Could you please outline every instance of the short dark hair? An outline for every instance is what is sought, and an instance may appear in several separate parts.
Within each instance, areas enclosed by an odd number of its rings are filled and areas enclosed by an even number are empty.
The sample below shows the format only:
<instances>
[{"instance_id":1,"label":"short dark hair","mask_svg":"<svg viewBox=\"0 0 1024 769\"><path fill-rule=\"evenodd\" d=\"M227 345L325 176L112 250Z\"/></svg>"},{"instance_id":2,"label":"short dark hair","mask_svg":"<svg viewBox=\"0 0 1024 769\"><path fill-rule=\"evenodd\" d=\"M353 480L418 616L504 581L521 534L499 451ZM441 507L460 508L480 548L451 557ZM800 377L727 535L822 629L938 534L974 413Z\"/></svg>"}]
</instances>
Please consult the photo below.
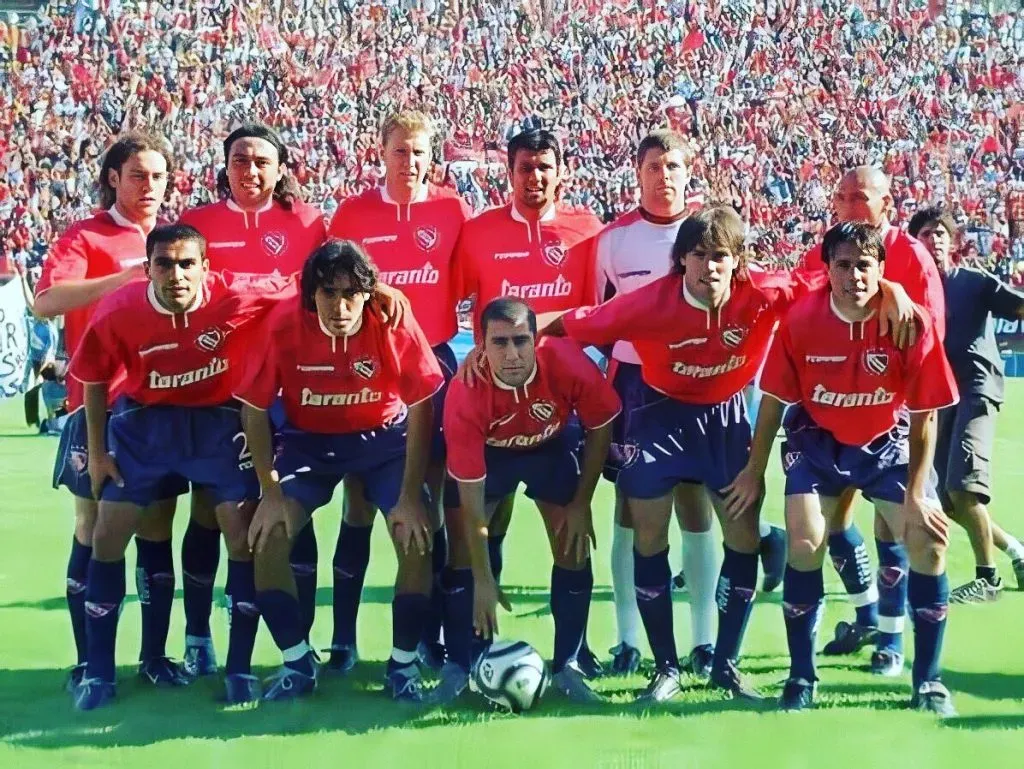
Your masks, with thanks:
<instances>
[{"instance_id":1,"label":"short dark hair","mask_svg":"<svg viewBox=\"0 0 1024 769\"><path fill-rule=\"evenodd\" d=\"M740 271L745 269L747 257L745 246L746 227L741 217L731 206L717 205L703 208L698 212L682 221L671 251L672 271L677 274L684 274L686 255L700 246L710 250L721 248L727 249L738 259Z\"/></svg>"},{"instance_id":2,"label":"short dark hair","mask_svg":"<svg viewBox=\"0 0 1024 769\"><path fill-rule=\"evenodd\" d=\"M316 312L315 295L317 289L331 284L340 276L348 276L355 291L371 293L376 289L378 278L378 271L376 266L363 248L355 242L350 240L330 239L314 251L307 259L303 267L300 280L300 286L303 308L311 312Z\"/></svg>"},{"instance_id":3,"label":"short dark hair","mask_svg":"<svg viewBox=\"0 0 1024 769\"><path fill-rule=\"evenodd\" d=\"M166 162L168 177L172 176L174 169L174 155L170 144L164 136L150 130L139 130L122 133L104 153L98 180L101 208L108 209L116 203L116 191L110 183L109 176L111 171L120 172L126 162L135 155L145 151L155 151L162 155Z\"/></svg>"},{"instance_id":4,"label":"short dark hair","mask_svg":"<svg viewBox=\"0 0 1024 769\"><path fill-rule=\"evenodd\" d=\"M480 317L481 334L486 339L488 325L492 321L502 321L517 325L525 320L531 333L537 335L537 320L535 312L530 308L528 304L520 299L512 297L499 297L488 303L484 308Z\"/></svg>"},{"instance_id":5,"label":"short dark hair","mask_svg":"<svg viewBox=\"0 0 1024 769\"><path fill-rule=\"evenodd\" d=\"M227 170L230 159L231 148L234 142L246 138L257 138L268 142L276 149L279 164L285 168L289 168L289 159L287 147L277 131L263 123L246 123L231 132L223 142L225 168L217 174L217 189L220 196L225 199L232 198ZM277 183L273 192L273 199L290 211L295 201L302 200L301 190L296 180L286 172Z\"/></svg>"},{"instance_id":6,"label":"short dark hair","mask_svg":"<svg viewBox=\"0 0 1024 769\"><path fill-rule=\"evenodd\" d=\"M205 259L207 248L207 240L197 229L188 224L176 223L155 227L148 235L146 241L146 253L147 259L151 259L158 245L182 242L194 242L198 244Z\"/></svg>"},{"instance_id":7,"label":"short dark hair","mask_svg":"<svg viewBox=\"0 0 1024 769\"><path fill-rule=\"evenodd\" d=\"M507 150L509 169L514 167L517 152L521 150L533 153L538 153L550 150L554 153L557 165L561 166L563 159L563 154L561 145L558 139L552 132L542 129L534 129L521 132L513 137L509 142Z\"/></svg>"},{"instance_id":8,"label":"short dark hair","mask_svg":"<svg viewBox=\"0 0 1024 769\"><path fill-rule=\"evenodd\" d=\"M646 154L649 150L655 149L665 152L677 150L682 152L685 164L689 165L693 158L693 153L687 140L680 132L670 129L658 129L649 133L639 144L636 154L636 163L638 167L643 165Z\"/></svg>"},{"instance_id":9,"label":"short dark hair","mask_svg":"<svg viewBox=\"0 0 1024 769\"><path fill-rule=\"evenodd\" d=\"M882 237L878 228L864 222L843 222L833 227L825 234L822 245L822 261L829 266L838 246L848 243L856 246L863 255L873 256L881 263L885 258L885 247Z\"/></svg>"},{"instance_id":10,"label":"short dark hair","mask_svg":"<svg viewBox=\"0 0 1024 769\"><path fill-rule=\"evenodd\" d=\"M916 238L924 227L932 223L937 223L944 227L951 238L956 237L957 229L953 216L944 206L937 205L921 208L915 213L908 224L908 234Z\"/></svg>"}]
</instances>

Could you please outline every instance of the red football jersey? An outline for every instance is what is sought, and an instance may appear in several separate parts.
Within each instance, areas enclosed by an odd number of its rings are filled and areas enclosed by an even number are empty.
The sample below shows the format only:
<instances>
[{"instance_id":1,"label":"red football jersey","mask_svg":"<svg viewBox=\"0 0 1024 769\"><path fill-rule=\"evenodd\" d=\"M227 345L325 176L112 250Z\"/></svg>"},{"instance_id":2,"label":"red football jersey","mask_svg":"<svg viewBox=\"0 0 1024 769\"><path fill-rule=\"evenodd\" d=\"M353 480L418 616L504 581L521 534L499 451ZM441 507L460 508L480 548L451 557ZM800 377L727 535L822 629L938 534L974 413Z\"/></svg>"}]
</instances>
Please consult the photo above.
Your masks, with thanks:
<instances>
[{"instance_id":1,"label":"red football jersey","mask_svg":"<svg viewBox=\"0 0 1024 769\"><path fill-rule=\"evenodd\" d=\"M100 302L69 368L72 376L83 383L112 382L123 368L127 376L119 392L145 405L212 406L230 401L247 350L253 347L247 331L279 301L297 294L293 277L209 273L193 306L182 314L172 314L157 302L151 283L138 281L118 289Z\"/></svg>"},{"instance_id":2,"label":"red football jersey","mask_svg":"<svg viewBox=\"0 0 1024 769\"><path fill-rule=\"evenodd\" d=\"M922 243L897 227L889 226L883 237L886 254L883 269L883 277L902 286L912 301L924 308L934 321L940 341L945 338L945 297L940 274L933 258ZM820 242L804 255L804 267L809 270L826 270L822 258L822 248Z\"/></svg>"},{"instance_id":3,"label":"red football jersey","mask_svg":"<svg viewBox=\"0 0 1024 769\"><path fill-rule=\"evenodd\" d=\"M461 282L455 268L454 257L455 246L464 222L470 218L470 209L454 192L434 187L424 188L422 196L404 207L394 203L383 186L371 189L342 203L332 220L329 230L329 237L356 241L365 247L380 271L380 281L400 289L407 297L429 343L433 346L449 341L458 331L456 310Z\"/></svg>"},{"instance_id":4,"label":"red football jersey","mask_svg":"<svg viewBox=\"0 0 1024 769\"><path fill-rule=\"evenodd\" d=\"M488 382L477 381L471 389L458 379L452 380L446 396L444 419L448 472L454 479L468 482L482 480L486 475L484 455L485 445L515 449L532 449L558 435L574 411L585 429L595 429L609 423L621 411L621 402L616 392L594 363L571 340L542 338L536 348L536 367L527 382L519 388L513 388L492 377Z\"/></svg>"},{"instance_id":5,"label":"red football jersey","mask_svg":"<svg viewBox=\"0 0 1024 769\"><path fill-rule=\"evenodd\" d=\"M145 242L147 234L137 225L125 219L114 208L73 224L50 249L36 290L37 297L63 281L102 278L146 262ZM89 321L96 307L95 303L64 313L65 345L70 357L77 352ZM82 406L83 391L80 382L69 377L66 381L69 410L74 411Z\"/></svg>"},{"instance_id":6,"label":"red football jersey","mask_svg":"<svg viewBox=\"0 0 1024 769\"><path fill-rule=\"evenodd\" d=\"M599 306L580 308L562 317L566 333L583 344L604 345L621 340L633 342L641 362L642 377L647 384L670 397L690 404L714 404L727 400L753 381L766 353L775 323L796 298L804 294L809 286L819 286L826 282L826 275L821 271L811 276L798 272L750 272L750 280L734 280L729 298L719 310L708 309L685 290L683 276L674 274L655 281L638 291L619 295Z\"/></svg>"},{"instance_id":7,"label":"red football jersey","mask_svg":"<svg viewBox=\"0 0 1024 769\"><path fill-rule=\"evenodd\" d=\"M896 424L898 410L905 404L911 411L926 411L952 405L958 398L955 379L932 322L928 324L915 344L906 350L897 349L889 336L881 337L876 316L862 322L848 322L833 305L829 288L825 287L799 301L785 317L769 353L760 383L761 389L787 404L800 403L816 423L833 434L838 442L861 447L889 430Z\"/></svg>"},{"instance_id":8,"label":"red football jersey","mask_svg":"<svg viewBox=\"0 0 1024 769\"><path fill-rule=\"evenodd\" d=\"M595 237L603 226L592 213L554 205L536 222L529 222L520 215L512 203L483 213L464 224L455 256L463 275L462 296L477 295L473 317L474 333L479 343L479 315L491 300L503 296L513 296L525 300L536 313L564 311L592 302L595 292Z\"/></svg>"},{"instance_id":9,"label":"red football jersey","mask_svg":"<svg viewBox=\"0 0 1024 769\"><path fill-rule=\"evenodd\" d=\"M207 240L207 254L211 270L244 273L289 275L300 271L308 256L325 241L326 230L322 213L316 208L300 201L294 203L291 212L272 199L265 208L256 212L246 212L228 199L182 212L180 222L196 228Z\"/></svg>"},{"instance_id":10,"label":"red football jersey","mask_svg":"<svg viewBox=\"0 0 1024 769\"><path fill-rule=\"evenodd\" d=\"M432 396L443 384L443 375L431 348L413 315L406 312L398 329L392 329L381 321L368 306L364 308L361 324L354 334L338 338L324 329L316 313L303 310L299 296L275 309L262 326L266 338L274 342L266 349L253 349L247 361L246 372L236 391L236 398L256 408L267 410L280 392L289 424L307 432L330 434L359 432L377 428L398 416L405 405L415 405Z\"/></svg>"}]
</instances>

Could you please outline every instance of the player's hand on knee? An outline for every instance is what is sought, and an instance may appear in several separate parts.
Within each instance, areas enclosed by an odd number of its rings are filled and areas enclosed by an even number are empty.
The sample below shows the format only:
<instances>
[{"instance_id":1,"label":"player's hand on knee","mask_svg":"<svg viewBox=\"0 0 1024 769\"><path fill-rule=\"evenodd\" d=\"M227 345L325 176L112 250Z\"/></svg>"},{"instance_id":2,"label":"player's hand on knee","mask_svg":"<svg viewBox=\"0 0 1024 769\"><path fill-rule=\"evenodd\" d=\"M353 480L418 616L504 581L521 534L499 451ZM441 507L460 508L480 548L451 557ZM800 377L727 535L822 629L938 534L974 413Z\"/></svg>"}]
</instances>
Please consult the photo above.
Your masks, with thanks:
<instances>
[{"instance_id":1,"label":"player's hand on knee","mask_svg":"<svg viewBox=\"0 0 1024 769\"><path fill-rule=\"evenodd\" d=\"M591 546L596 547L596 536L593 525L592 512L589 504L581 504L573 502L568 505L565 510L565 516L556 533L564 540L562 556L573 556L577 563L584 563L590 555Z\"/></svg>"},{"instance_id":2,"label":"player's hand on knee","mask_svg":"<svg viewBox=\"0 0 1024 769\"><path fill-rule=\"evenodd\" d=\"M291 524L287 511L285 500L279 486L272 486L266 489L256 509L248 530L248 545L253 552L262 552L274 530L277 526L281 526L290 540L292 536Z\"/></svg>"},{"instance_id":3,"label":"player's hand on knee","mask_svg":"<svg viewBox=\"0 0 1024 769\"><path fill-rule=\"evenodd\" d=\"M927 501L910 498L906 500L904 507L905 517L905 523L903 538L905 542L911 529L915 527L921 527L931 538L945 546L949 543L949 519L938 506Z\"/></svg>"},{"instance_id":4,"label":"player's hand on knee","mask_svg":"<svg viewBox=\"0 0 1024 769\"><path fill-rule=\"evenodd\" d=\"M725 514L728 519L735 520L754 508L764 492L764 476L748 464L737 475L733 482L724 488Z\"/></svg>"},{"instance_id":5,"label":"player's hand on knee","mask_svg":"<svg viewBox=\"0 0 1024 769\"><path fill-rule=\"evenodd\" d=\"M457 369L455 376L467 386L472 387L478 378L482 381L486 379L486 357L481 346L474 346L469 352Z\"/></svg>"},{"instance_id":6,"label":"player's hand on knee","mask_svg":"<svg viewBox=\"0 0 1024 769\"><path fill-rule=\"evenodd\" d=\"M420 500L406 500L400 499L398 503L388 516L388 523L393 539L401 549L403 553L409 553L412 547L421 555L426 555L432 548L432 530L426 510Z\"/></svg>"},{"instance_id":7,"label":"player's hand on knee","mask_svg":"<svg viewBox=\"0 0 1024 769\"><path fill-rule=\"evenodd\" d=\"M91 452L88 464L88 470L93 498L99 500L102 489L108 479L112 481L119 487L124 487L124 482L113 454L106 452Z\"/></svg>"}]
</instances>

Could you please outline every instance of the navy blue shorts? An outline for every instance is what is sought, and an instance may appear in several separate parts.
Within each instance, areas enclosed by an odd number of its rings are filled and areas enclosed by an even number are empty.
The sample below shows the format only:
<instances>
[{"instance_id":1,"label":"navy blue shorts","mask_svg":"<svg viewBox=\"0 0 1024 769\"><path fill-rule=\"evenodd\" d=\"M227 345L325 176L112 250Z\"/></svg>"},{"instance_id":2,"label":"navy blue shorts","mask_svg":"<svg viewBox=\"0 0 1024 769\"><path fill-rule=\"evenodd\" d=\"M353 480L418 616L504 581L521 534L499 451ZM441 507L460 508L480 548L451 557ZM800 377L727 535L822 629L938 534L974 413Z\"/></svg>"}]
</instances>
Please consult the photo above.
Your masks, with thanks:
<instances>
[{"instance_id":1,"label":"navy blue shorts","mask_svg":"<svg viewBox=\"0 0 1024 769\"><path fill-rule=\"evenodd\" d=\"M142 507L167 496L165 490L168 484L182 478L208 489L216 504L258 499L259 488L245 436L240 423L240 407L236 402L210 407L144 406L123 396L115 404L108 422L108 448L114 455L124 482L123 488L108 482L101 492L102 500L117 502L131 502Z\"/></svg>"},{"instance_id":2,"label":"navy blue shorts","mask_svg":"<svg viewBox=\"0 0 1024 769\"><path fill-rule=\"evenodd\" d=\"M561 432L536 448L524 450L489 446L485 447L485 502L493 503L515 492L520 483L525 484L527 497L536 501L565 506L576 494L580 472L580 458L583 441L583 428L573 418ZM453 491L450 495L447 486L445 501L446 507L458 507L460 502L456 483L452 482Z\"/></svg>"},{"instance_id":3,"label":"navy blue shorts","mask_svg":"<svg viewBox=\"0 0 1024 769\"><path fill-rule=\"evenodd\" d=\"M431 443L431 459L435 461L443 461L446 455L446 450L443 432L443 411L446 394L451 380L454 376L458 366L455 354L448 343L443 343L432 348L434 354L444 377L444 382L437 392L432 396L433 410L433 425Z\"/></svg>"},{"instance_id":4,"label":"navy blue shorts","mask_svg":"<svg viewBox=\"0 0 1024 769\"><path fill-rule=\"evenodd\" d=\"M401 492L406 456L407 412L403 412L401 416L387 425L369 431L337 434L323 434L304 431L285 424L276 437L275 465L284 494L296 500L307 513L311 514L330 501L337 486L347 474L355 475L363 482L367 500L387 515L396 505Z\"/></svg>"},{"instance_id":5,"label":"navy blue shorts","mask_svg":"<svg viewBox=\"0 0 1024 769\"><path fill-rule=\"evenodd\" d=\"M604 478L610 482L615 483L622 468L626 463L626 457L630 427L633 420L633 412L664 396L646 385L641 377L641 366L636 364L612 361L609 370L613 387L620 397L623 407L612 423L612 441L603 474Z\"/></svg>"},{"instance_id":6,"label":"navy blue shorts","mask_svg":"<svg viewBox=\"0 0 1024 769\"><path fill-rule=\"evenodd\" d=\"M92 500L91 483L88 473L87 426L84 407L80 408L68 416L60 437L52 479L53 489L64 485L74 496L84 499ZM189 482L180 476L174 475L166 478L159 486L157 499L167 499L189 493Z\"/></svg>"},{"instance_id":7,"label":"navy blue shorts","mask_svg":"<svg viewBox=\"0 0 1024 769\"><path fill-rule=\"evenodd\" d=\"M788 409L784 423L787 438L780 449L786 480L785 495L808 494L837 498L849 487L858 488L868 500L877 499L902 505L906 488L909 457L909 414L903 410L894 428L863 446L852 446L838 442L831 433L818 425L799 404Z\"/></svg>"},{"instance_id":8,"label":"navy blue shorts","mask_svg":"<svg viewBox=\"0 0 1024 769\"><path fill-rule=\"evenodd\" d=\"M624 461L617 479L618 488L629 498L653 499L666 495L679 483L701 483L717 494L732 482L746 464L750 450L751 432L742 391L721 403L709 405L687 404L664 395L645 385L638 404L630 412L628 430L622 453Z\"/></svg>"}]
</instances>

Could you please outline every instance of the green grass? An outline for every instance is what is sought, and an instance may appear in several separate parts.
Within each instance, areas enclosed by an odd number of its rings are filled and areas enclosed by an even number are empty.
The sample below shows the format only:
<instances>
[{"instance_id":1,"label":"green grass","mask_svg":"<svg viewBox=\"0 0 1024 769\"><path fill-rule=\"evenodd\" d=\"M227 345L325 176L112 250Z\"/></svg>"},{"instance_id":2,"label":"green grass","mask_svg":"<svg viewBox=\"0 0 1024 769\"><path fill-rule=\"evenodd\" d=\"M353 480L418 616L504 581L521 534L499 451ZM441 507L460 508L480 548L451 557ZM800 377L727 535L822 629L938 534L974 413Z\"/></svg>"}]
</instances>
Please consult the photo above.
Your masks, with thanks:
<instances>
[{"instance_id":1,"label":"green grass","mask_svg":"<svg viewBox=\"0 0 1024 769\"><path fill-rule=\"evenodd\" d=\"M1024 663L1021 652L1023 593L1009 593L996 606L952 608L947 637L944 673L962 716L944 724L905 709L910 684L873 679L863 668L867 658L822 660L819 706L815 712L788 715L740 706L695 688L667 707L647 712L630 703L643 679L606 679L598 685L612 703L583 710L551 694L533 713L518 717L495 713L473 696L451 711L420 710L394 705L381 694L380 678L390 643L390 587L395 562L382 525L374 533L374 553L360 617L360 649L368 660L349 681L327 680L308 701L232 713L219 704L220 681L207 679L185 690L153 692L133 678L140 618L133 594L128 597L118 637L119 695L116 705L91 714L76 714L60 687L73 650L64 602L64 573L72 522L70 498L48 488L55 440L33 436L20 427L20 403L0 403L0 465L3 469L0 503L0 767L111 766L203 767L256 766L564 767L614 769L767 766L880 767L900 758L921 767L1024 767ZM513 616L501 618L505 637L526 639L548 656L552 634L547 599L550 560L537 513L520 501L506 547L505 583L514 603ZM1024 455L1024 382L1012 381L997 443L995 516L1008 528L1024 533L1024 470L1017 464ZM743 666L763 689L775 696L788 669L779 593L758 598L747 636ZM610 488L602 484L595 507L601 535L590 635L594 649L603 651L615 642L607 553ZM330 561L339 518L337 502L315 519L321 543L319 610L313 640L324 644L330 636ZM951 555L951 578L954 585L972 576L972 559L965 535L957 528ZM851 614L835 575L829 570L826 627ZM262 628L255 661L269 671L280 657ZM677 636L683 651L688 641L688 614L684 595L676 602ZM769 520L780 521L781 487L777 474L770 481ZM184 618L177 602L169 649L181 654ZM218 609L213 628L222 660L226 648L225 613ZM870 532L868 511L860 510L861 528Z\"/></svg>"}]
</instances>

